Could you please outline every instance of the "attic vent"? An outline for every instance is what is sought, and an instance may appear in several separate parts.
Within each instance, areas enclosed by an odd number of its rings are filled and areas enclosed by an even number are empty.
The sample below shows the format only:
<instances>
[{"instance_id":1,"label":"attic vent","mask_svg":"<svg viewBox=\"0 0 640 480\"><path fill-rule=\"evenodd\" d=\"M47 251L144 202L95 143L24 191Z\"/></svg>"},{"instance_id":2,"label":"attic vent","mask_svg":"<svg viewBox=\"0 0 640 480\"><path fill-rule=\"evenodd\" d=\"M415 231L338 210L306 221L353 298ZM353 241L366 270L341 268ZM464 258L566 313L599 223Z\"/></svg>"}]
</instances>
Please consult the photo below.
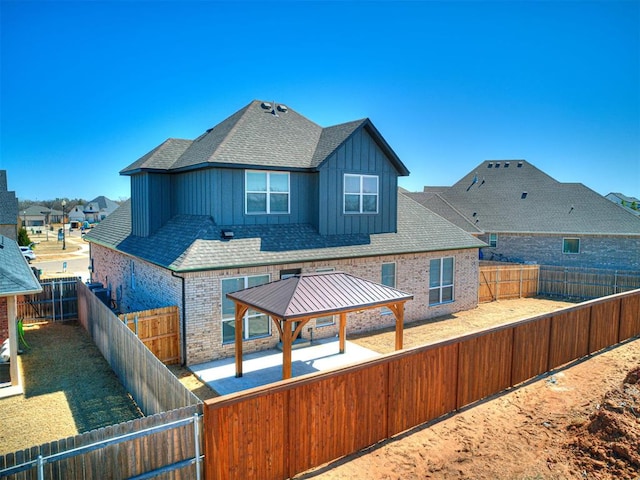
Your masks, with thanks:
<instances>
[{"instance_id":1,"label":"attic vent","mask_svg":"<svg viewBox=\"0 0 640 480\"><path fill-rule=\"evenodd\" d=\"M267 109L267 110L272 108L272 104L267 102L262 102L261 106L263 109Z\"/></svg>"},{"instance_id":2,"label":"attic vent","mask_svg":"<svg viewBox=\"0 0 640 480\"><path fill-rule=\"evenodd\" d=\"M519 167L517 168L521 168L523 166L523 162L518 162L517 166Z\"/></svg>"},{"instance_id":3,"label":"attic vent","mask_svg":"<svg viewBox=\"0 0 640 480\"><path fill-rule=\"evenodd\" d=\"M487 168L491 168L493 167L493 163L491 162L489 162L487 166Z\"/></svg>"},{"instance_id":4,"label":"attic vent","mask_svg":"<svg viewBox=\"0 0 640 480\"><path fill-rule=\"evenodd\" d=\"M223 239L228 240L233 239L234 237L234 232L230 230L222 230L221 234Z\"/></svg>"},{"instance_id":5,"label":"attic vent","mask_svg":"<svg viewBox=\"0 0 640 480\"><path fill-rule=\"evenodd\" d=\"M509 162L505 162L504 167L505 168L509 167L510 163Z\"/></svg>"},{"instance_id":6,"label":"attic vent","mask_svg":"<svg viewBox=\"0 0 640 480\"><path fill-rule=\"evenodd\" d=\"M282 112L286 112L288 111L288 107L285 105L278 105L277 108L278 111Z\"/></svg>"},{"instance_id":7,"label":"attic vent","mask_svg":"<svg viewBox=\"0 0 640 480\"><path fill-rule=\"evenodd\" d=\"M521 197L521 199L525 199L527 197L528 193L529 192L522 192Z\"/></svg>"}]
</instances>

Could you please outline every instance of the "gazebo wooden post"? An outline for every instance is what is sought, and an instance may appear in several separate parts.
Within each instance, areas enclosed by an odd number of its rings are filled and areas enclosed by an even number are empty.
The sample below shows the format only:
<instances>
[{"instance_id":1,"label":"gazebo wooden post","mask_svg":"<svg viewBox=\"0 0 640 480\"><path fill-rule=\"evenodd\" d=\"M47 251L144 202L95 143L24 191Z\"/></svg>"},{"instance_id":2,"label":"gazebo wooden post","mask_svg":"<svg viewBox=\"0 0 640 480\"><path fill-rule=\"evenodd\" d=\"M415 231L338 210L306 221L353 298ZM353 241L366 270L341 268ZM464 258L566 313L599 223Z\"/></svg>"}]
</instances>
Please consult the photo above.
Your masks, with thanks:
<instances>
[{"instance_id":1,"label":"gazebo wooden post","mask_svg":"<svg viewBox=\"0 0 640 480\"><path fill-rule=\"evenodd\" d=\"M235 351L236 377L238 378L243 376L243 359L242 345L243 337L243 319L244 315L248 309L248 306L236 302L235 307L235 347Z\"/></svg>"},{"instance_id":2,"label":"gazebo wooden post","mask_svg":"<svg viewBox=\"0 0 640 480\"><path fill-rule=\"evenodd\" d=\"M404 307L404 303L395 303L393 309L396 320L395 337L395 349L400 351L403 347L403 329Z\"/></svg>"},{"instance_id":3,"label":"gazebo wooden post","mask_svg":"<svg viewBox=\"0 0 640 480\"><path fill-rule=\"evenodd\" d=\"M283 379L287 379L291 378L292 374L292 337L291 324L285 320L283 328L283 336L282 340L283 352L283 373L282 375Z\"/></svg>"},{"instance_id":4,"label":"gazebo wooden post","mask_svg":"<svg viewBox=\"0 0 640 480\"><path fill-rule=\"evenodd\" d=\"M339 328L339 353L345 353L346 345L346 334L347 312L341 312L339 318L340 318L339 323L340 321Z\"/></svg>"}]
</instances>

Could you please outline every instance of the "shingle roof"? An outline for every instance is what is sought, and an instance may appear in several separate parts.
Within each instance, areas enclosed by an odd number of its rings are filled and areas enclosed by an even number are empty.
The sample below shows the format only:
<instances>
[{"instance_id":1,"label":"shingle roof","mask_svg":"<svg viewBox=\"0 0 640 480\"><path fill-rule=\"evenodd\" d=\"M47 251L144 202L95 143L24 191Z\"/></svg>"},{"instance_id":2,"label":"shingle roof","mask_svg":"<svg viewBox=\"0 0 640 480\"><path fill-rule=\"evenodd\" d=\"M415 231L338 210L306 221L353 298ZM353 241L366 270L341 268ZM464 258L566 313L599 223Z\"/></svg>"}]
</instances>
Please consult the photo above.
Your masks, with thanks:
<instances>
[{"instance_id":1,"label":"shingle roof","mask_svg":"<svg viewBox=\"0 0 640 480\"><path fill-rule=\"evenodd\" d=\"M88 240L176 271L221 269L298 262L302 262L360 257L478 248L486 244L417 203L400 192L398 198L398 232L370 235L348 235L322 236L310 225L217 226L209 216L181 215L174 217L149 238L131 236L131 215L130 201L126 202L84 237ZM234 231L233 240L222 240L222 229Z\"/></svg>"},{"instance_id":2,"label":"shingle roof","mask_svg":"<svg viewBox=\"0 0 640 480\"><path fill-rule=\"evenodd\" d=\"M118 204L110 199L104 196L99 196L88 202L87 205L92 204L100 210L113 210L118 207Z\"/></svg>"},{"instance_id":3,"label":"shingle roof","mask_svg":"<svg viewBox=\"0 0 640 480\"><path fill-rule=\"evenodd\" d=\"M142 170L164 170L169 169L191 144L191 140L183 140L170 138L149 152L125 169L120 172L122 174L127 173L131 173Z\"/></svg>"},{"instance_id":4,"label":"shingle roof","mask_svg":"<svg viewBox=\"0 0 640 480\"><path fill-rule=\"evenodd\" d=\"M39 216L44 215L50 212L50 210L48 207L41 205L32 205L19 212L19 214L22 218L22 215L31 216Z\"/></svg>"},{"instance_id":5,"label":"shingle roof","mask_svg":"<svg viewBox=\"0 0 640 480\"><path fill-rule=\"evenodd\" d=\"M274 105L255 100L194 140L183 140L169 139L120 172L124 175L134 174L144 170L155 171L178 171L211 166L225 166L243 168L250 167L298 169L315 169L359 128L366 128L394 164L401 175L408 175L407 169L368 119L364 119L324 128L309 120L289 107L281 111Z\"/></svg>"},{"instance_id":6,"label":"shingle roof","mask_svg":"<svg viewBox=\"0 0 640 480\"><path fill-rule=\"evenodd\" d=\"M479 234L484 232L469 220L452 205L443 198L439 193L417 192L407 192L406 195L440 216L462 229L472 234Z\"/></svg>"},{"instance_id":7,"label":"shingle roof","mask_svg":"<svg viewBox=\"0 0 640 480\"><path fill-rule=\"evenodd\" d=\"M334 314L344 311L410 300L414 295L342 272L303 274L227 294L227 296L259 310L285 320L324 314Z\"/></svg>"},{"instance_id":8,"label":"shingle roof","mask_svg":"<svg viewBox=\"0 0 640 480\"><path fill-rule=\"evenodd\" d=\"M0 191L0 224L7 225L13 225L17 224L18 212L18 200L15 195L15 192L11 191Z\"/></svg>"},{"instance_id":9,"label":"shingle roof","mask_svg":"<svg viewBox=\"0 0 640 480\"><path fill-rule=\"evenodd\" d=\"M11 296L19 294L36 293L41 291L42 289L32 270L26 261L16 242L0 234L0 297L5 296Z\"/></svg>"},{"instance_id":10,"label":"shingle roof","mask_svg":"<svg viewBox=\"0 0 640 480\"><path fill-rule=\"evenodd\" d=\"M640 235L640 219L620 208L614 203L579 183L561 183L524 160L484 161L452 186L444 190L438 188L439 194L469 221L485 232L567 234L620 235ZM427 199L424 204L431 209L431 202ZM431 193L431 189L427 187L424 192Z\"/></svg>"},{"instance_id":11,"label":"shingle roof","mask_svg":"<svg viewBox=\"0 0 640 480\"><path fill-rule=\"evenodd\" d=\"M618 192L612 192L607 195L607 196L611 195L612 196L616 196L617 198L626 202L633 203L633 202L640 203L640 199L639 199L635 197L630 197Z\"/></svg>"}]
</instances>

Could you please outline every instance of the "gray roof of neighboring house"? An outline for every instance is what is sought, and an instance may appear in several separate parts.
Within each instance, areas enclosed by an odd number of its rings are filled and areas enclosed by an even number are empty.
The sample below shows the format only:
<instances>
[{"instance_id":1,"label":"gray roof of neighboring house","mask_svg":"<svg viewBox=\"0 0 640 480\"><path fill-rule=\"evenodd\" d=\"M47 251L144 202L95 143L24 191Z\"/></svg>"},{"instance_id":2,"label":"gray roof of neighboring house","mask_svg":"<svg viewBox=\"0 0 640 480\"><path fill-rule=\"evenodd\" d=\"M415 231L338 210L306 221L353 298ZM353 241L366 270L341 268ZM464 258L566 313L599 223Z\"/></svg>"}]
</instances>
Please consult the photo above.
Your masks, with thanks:
<instances>
[{"instance_id":1,"label":"gray roof of neighboring house","mask_svg":"<svg viewBox=\"0 0 640 480\"><path fill-rule=\"evenodd\" d=\"M27 216L43 216L50 212L50 209L48 207L41 205L32 205L27 208L19 212L20 216L26 215Z\"/></svg>"},{"instance_id":2,"label":"gray roof of neighboring house","mask_svg":"<svg viewBox=\"0 0 640 480\"><path fill-rule=\"evenodd\" d=\"M227 294L228 297L261 311L285 320L324 314L334 314L359 308L366 308L398 302L403 302L412 299L413 295L388 286L373 282L342 272L328 272L302 274Z\"/></svg>"},{"instance_id":3,"label":"gray roof of neighboring house","mask_svg":"<svg viewBox=\"0 0 640 480\"><path fill-rule=\"evenodd\" d=\"M614 196L621 200L626 201L624 202L634 203L632 202L640 203L640 199L639 199L635 197L630 197L618 192L612 192L608 194L604 197Z\"/></svg>"},{"instance_id":4,"label":"gray roof of neighboring house","mask_svg":"<svg viewBox=\"0 0 640 480\"><path fill-rule=\"evenodd\" d=\"M468 220L484 232L507 233L581 234L604 235L640 235L640 219L580 183L560 183L525 160L484 161L452 186L446 189L425 187L425 194L437 193ZM434 202L439 202L435 196L426 196L421 203L430 208L438 209ZM451 221L455 220L445 215Z\"/></svg>"},{"instance_id":5,"label":"gray roof of neighboring house","mask_svg":"<svg viewBox=\"0 0 640 480\"><path fill-rule=\"evenodd\" d=\"M129 200L85 236L86 240L97 243L175 271L208 270L276 264L340 259L347 258L478 248L487 245L425 208L399 192L398 197L398 233L322 236L311 225L278 225L218 226L210 216L181 215L174 217L149 238L131 236L131 209ZM233 240L222 240L222 230L233 230L234 236Z\"/></svg>"},{"instance_id":6,"label":"gray roof of neighboring house","mask_svg":"<svg viewBox=\"0 0 640 480\"><path fill-rule=\"evenodd\" d=\"M98 207L96 208L101 211L107 210L108 211L113 211L118 207L118 203L115 202L104 196L99 196L87 203L86 208L90 205L94 205Z\"/></svg>"},{"instance_id":7,"label":"gray roof of neighboring house","mask_svg":"<svg viewBox=\"0 0 640 480\"><path fill-rule=\"evenodd\" d=\"M40 292L42 289L31 268L25 259L16 242L0 234L0 297L14 295Z\"/></svg>"},{"instance_id":8,"label":"gray roof of neighboring house","mask_svg":"<svg viewBox=\"0 0 640 480\"><path fill-rule=\"evenodd\" d=\"M278 106L255 100L194 140L169 139L121 171L122 175L132 175L142 171L171 172L214 166L223 166L237 168L255 167L270 168L302 169L306 170L315 169L357 130L363 127L367 130L396 167L401 175L408 175L408 170L368 119L359 120L325 128L321 127L288 107L285 111L280 111Z\"/></svg>"}]
</instances>

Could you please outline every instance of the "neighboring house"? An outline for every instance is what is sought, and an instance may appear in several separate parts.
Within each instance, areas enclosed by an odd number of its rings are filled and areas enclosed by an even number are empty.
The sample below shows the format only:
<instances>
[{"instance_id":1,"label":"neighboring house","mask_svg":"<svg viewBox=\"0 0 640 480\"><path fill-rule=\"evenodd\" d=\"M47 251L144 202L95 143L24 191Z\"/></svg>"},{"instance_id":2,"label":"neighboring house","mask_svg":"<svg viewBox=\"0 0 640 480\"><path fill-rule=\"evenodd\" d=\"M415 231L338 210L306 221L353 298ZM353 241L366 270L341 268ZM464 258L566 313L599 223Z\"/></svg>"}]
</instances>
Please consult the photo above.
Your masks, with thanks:
<instances>
[{"instance_id":1,"label":"neighboring house","mask_svg":"<svg viewBox=\"0 0 640 480\"><path fill-rule=\"evenodd\" d=\"M111 200L104 196L99 196L94 199L85 205L83 211L85 216L85 220L91 223L97 223L103 220L112 213L119 207L119 204Z\"/></svg>"},{"instance_id":2,"label":"neighboring house","mask_svg":"<svg viewBox=\"0 0 640 480\"><path fill-rule=\"evenodd\" d=\"M6 170L0 170L0 234L17 242L18 228L18 211L19 213L18 200L14 191L8 191L7 182L7 174Z\"/></svg>"},{"instance_id":3,"label":"neighboring house","mask_svg":"<svg viewBox=\"0 0 640 480\"><path fill-rule=\"evenodd\" d=\"M634 270L640 270L640 219L579 183L560 183L523 159L502 161L484 161L451 187L425 187L423 192L407 194L412 198L475 235L480 231L479 238L490 245L482 250L483 258L554 265Z\"/></svg>"},{"instance_id":4,"label":"neighboring house","mask_svg":"<svg viewBox=\"0 0 640 480\"><path fill-rule=\"evenodd\" d=\"M0 234L0 345L4 345L2 358L0 358L0 367L3 377L9 371L8 378L1 378L0 383L7 383L14 388L10 393L15 394L22 393L17 363L17 355L19 344L17 328L17 296L41 292L41 287L32 270L27 263L15 241ZM8 347L9 362L3 361ZM6 392L3 387L0 391L0 396L5 396Z\"/></svg>"},{"instance_id":5,"label":"neighboring house","mask_svg":"<svg viewBox=\"0 0 640 480\"><path fill-rule=\"evenodd\" d=\"M70 209L65 215L68 219L69 222L84 222L85 220L84 206L79 204Z\"/></svg>"},{"instance_id":6,"label":"neighboring house","mask_svg":"<svg viewBox=\"0 0 640 480\"><path fill-rule=\"evenodd\" d=\"M180 307L184 362L191 364L234 355L234 305L225 294L296 274L336 270L394 287L415 295L405 308L405 321L409 322L472 308L477 304L478 272L478 249L485 244L397 191L397 178L410 173L368 118L323 128L285 106L254 101L194 140L169 139L120 172L131 177L131 198L87 235L90 246L92 281L104 283L122 313L176 304ZM244 320L245 352L274 348L280 339L269 317L251 310ZM394 316L383 308L349 314L348 333L394 325ZM328 316L312 320L302 332L304 339L335 336L339 330L334 317Z\"/></svg>"},{"instance_id":7,"label":"neighboring house","mask_svg":"<svg viewBox=\"0 0 640 480\"><path fill-rule=\"evenodd\" d=\"M20 217L21 223L25 228L36 227L42 227L48 224L48 220L52 211L49 208L42 205L32 205L20 211Z\"/></svg>"},{"instance_id":8,"label":"neighboring house","mask_svg":"<svg viewBox=\"0 0 640 480\"><path fill-rule=\"evenodd\" d=\"M621 206L627 210L635 215L640 216L640 200L634 197L629 197L619 193L612 192L606 195L605 198Z\"/></svg>"}]
</instances>

